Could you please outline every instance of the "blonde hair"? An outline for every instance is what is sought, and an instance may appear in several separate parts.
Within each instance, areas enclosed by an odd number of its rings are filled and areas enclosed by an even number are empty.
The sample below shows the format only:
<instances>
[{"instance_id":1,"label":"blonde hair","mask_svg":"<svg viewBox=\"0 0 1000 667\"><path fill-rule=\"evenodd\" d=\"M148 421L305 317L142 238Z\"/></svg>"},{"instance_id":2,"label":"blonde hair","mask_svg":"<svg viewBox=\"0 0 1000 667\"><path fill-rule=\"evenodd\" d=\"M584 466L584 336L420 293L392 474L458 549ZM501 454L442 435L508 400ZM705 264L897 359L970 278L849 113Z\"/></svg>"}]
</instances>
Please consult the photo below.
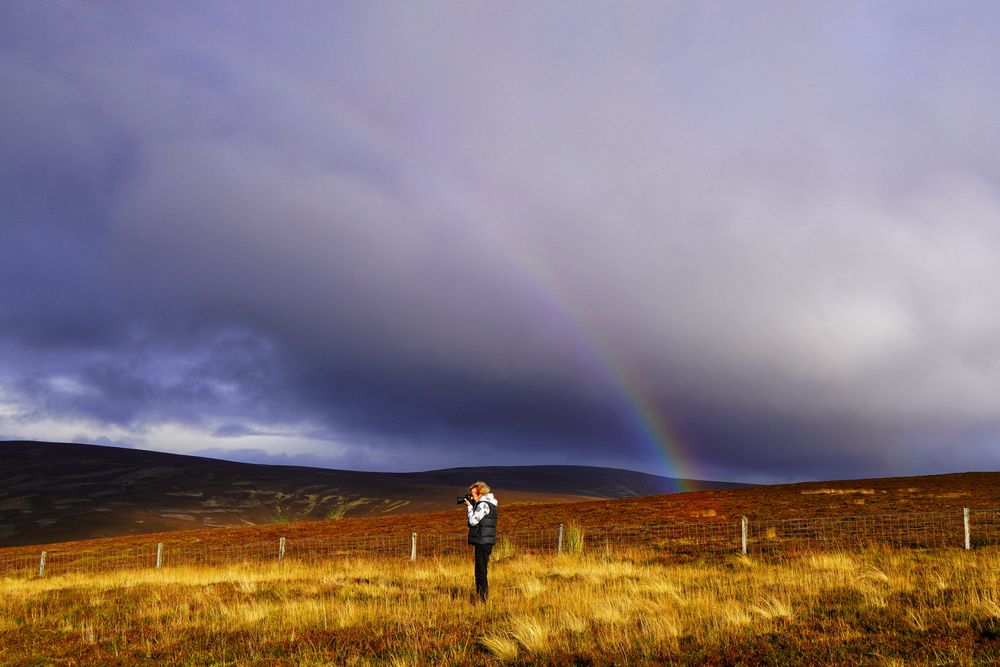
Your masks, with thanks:
<instances>
[{"instance_id":1,"label":"blonde hair","mask_svg":"<svg viewBox=\"0 0 1000 667\"><path fill-rule=\"evenodd\" d=\"M485 482L481 481L477 481L468 487L470 492L474 489L479 489L480 495L485 495L491 492L490 488Z\"/></svg>"}]
</instances>

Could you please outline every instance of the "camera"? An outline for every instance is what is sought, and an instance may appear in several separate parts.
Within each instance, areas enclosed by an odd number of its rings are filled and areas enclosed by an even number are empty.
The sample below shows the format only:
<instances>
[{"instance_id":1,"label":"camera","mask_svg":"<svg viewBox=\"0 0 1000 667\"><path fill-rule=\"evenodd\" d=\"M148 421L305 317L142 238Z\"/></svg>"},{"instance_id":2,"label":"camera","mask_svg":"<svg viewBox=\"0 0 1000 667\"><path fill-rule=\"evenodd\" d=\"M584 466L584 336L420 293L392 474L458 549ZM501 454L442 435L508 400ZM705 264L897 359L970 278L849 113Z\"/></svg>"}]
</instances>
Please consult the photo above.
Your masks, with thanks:
<instances>
[{"instance_id":1,"label":"camera","mask_svg":"<svg viewBox=\"0 0 1000 667\"><path fill-rule=\"evenodd\" d=\"M470 503L474 500L472 494L466 494L463 496L459 496L455 499L457 504L464 504L467 499Z\"/></svg>"}]
</instances>

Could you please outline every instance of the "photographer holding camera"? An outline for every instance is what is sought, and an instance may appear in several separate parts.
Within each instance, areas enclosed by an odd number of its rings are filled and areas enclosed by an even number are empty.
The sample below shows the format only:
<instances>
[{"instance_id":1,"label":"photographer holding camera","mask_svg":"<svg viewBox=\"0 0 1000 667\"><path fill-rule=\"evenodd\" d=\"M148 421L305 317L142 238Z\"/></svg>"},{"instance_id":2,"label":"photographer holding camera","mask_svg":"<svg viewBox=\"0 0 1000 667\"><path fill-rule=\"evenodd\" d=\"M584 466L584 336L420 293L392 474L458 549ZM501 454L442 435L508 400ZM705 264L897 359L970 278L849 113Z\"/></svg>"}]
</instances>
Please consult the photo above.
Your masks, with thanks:
<instances>
[{"instance_id":1,"label":"photographer holding camera","mask_svg":"<svg viewBox=\"0 0 1000 667\"><path fill-rule=\"evenodd\" d=\"M488 581L488 562L495 543L498 513L497 502L488 485L480 480L469 487L469 493L457 499L459 503L463 502L467 505L468 525L468 544L475 546L475 570L476 592L481 602L486 602L489 590Z\"/></svg>"}]
</instances>

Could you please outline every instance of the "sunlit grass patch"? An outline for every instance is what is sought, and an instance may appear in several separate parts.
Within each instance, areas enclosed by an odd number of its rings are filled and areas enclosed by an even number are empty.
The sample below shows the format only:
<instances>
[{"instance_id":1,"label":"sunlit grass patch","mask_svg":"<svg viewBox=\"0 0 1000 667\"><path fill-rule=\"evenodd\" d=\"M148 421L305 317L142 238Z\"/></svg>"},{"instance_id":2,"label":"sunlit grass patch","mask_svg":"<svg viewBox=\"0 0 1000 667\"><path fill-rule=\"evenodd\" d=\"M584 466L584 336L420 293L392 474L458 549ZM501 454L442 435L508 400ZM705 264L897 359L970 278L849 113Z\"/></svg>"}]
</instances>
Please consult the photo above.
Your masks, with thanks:
<instances>
[{"instance_id":1,"label":"sunlit grass patch","mask_svg":"<svg viewBox=\"0 0 1000 667\"><path fill-rule=\"evenodd\" d=\"M530 653L542 654L550 647L553 634L552 624L543 616L536 614L530 615L523 615L512 618L509 624L509 630L510 634L524 650Z\"/></svg>"},{"instance_id":2,"label":"sunlit grass patch","mask_svg":"<svg viewBox=\"0 0 1000 667\"><path fill-rule=\"evenodd\" d=\"M497 634L491 634L484 637L481 641L484 647L494 656L504 662L511 662L517 658L519 647L518 641L509 635Z\"/></svg>"},{"instance_id":3,"label":"sunlit grass patch","mask_svg":"<svg viewBox=\"0 0 1000 667\"><path fill-rule=\"evenodd\" d=\"M991 550L924 552L874 550L807 554L777 562L734 555L712 561L683 564L649 560L645 553L581 554L571 557L519 555L491 566L491 600L486 606L474 604L471 558L446 558L422 561L345 559L312 565L290 562L259 567L179 568L0 582L0 664L29 664L45 645L42 664L67 664L82 654L95 664L455 664L470 665L596 663L658 664L663 661L766 664L771 643L836 645L836 664L873 664L873 655L899 656L893 645L921 652L912 662L929 665L947 655L946 664L991 664L1000 659L1000 554Z\"/></svg>"},{"instance_id":4,"label":"sunlit grass patch","mask_svg":"<svg viewBox=\"0 0 1000 667\"><path fill-rule=\"evenodd\" d=\"M565 527L564 538L564 549L569 554L579 554L583 551L584 543L585 531L583 527L574 524L570 524Z\"/></svg>"},{"instance_id":5,"label":"sunlit grass patch","mask_svg":"<svg viewBox=\"0 0 1000 667\"><path fill-rule=\"evenodd\" d=\"M527 598L533 598L541 594L545 589L545 585L537 579L533 577L529 577L517 583L517 588L522 595Z\"/></svg>"},{"instance_id":6,"label":"sunlit grass patch","mask_svg":"<svg viewBox=\"0 0 1000 667\"><path fill-rule=\"evenodd\" d=\"M790 604L775 597L767 597L750 606L750 611L755 614L765 619L790 619L793 614L792 609Z\"/></svg>"},{"instance_id":7,"label":"sunlit grass patch","mask_svg":"<svg viewBox=\"0 0 1000 667\"><path fill-rule=\"evenodd\" d=\"M854 494L869 495L874 495L876 490L869 488L820 488L816 489L806 489L799 491L803 495L850 495ZM918 489L911 489L915 491Z\"/></svg>"},{"instance_id":8,"label":"sunlit grass patch","mask_svg":"<svg viewBox=\"0 0 1000 667\"><path fill-rule=\"evenodd\" d=\"M803 562L814 568L821 570L846 571L853 571L857 569L856 561L854 556L848 553L842 552L831 552L827 553L819 553L810 555L804 558Z\"/></svg>"}]
</instances>

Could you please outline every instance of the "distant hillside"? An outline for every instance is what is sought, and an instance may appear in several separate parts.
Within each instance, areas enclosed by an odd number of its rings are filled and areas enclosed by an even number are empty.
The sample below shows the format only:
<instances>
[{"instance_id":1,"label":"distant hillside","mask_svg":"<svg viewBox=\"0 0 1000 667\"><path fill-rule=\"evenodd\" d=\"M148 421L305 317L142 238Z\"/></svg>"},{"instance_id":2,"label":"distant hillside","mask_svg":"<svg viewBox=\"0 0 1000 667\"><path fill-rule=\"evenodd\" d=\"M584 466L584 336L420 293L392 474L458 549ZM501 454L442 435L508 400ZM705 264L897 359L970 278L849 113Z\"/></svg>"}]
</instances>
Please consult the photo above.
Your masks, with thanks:
<instances>
[{"instance_id":1,"label":"distant hillside","mask_svg":"<svg viewBox=\"0 0 1000 667\"><path fill-rule=\"evenodd\" d=\"M912 517L919 523L921 513L950 514L953 544L960 547L962 507L994 511L980 514L973 522L974 535L996 538L1000 525L1000 472L977 472L911 477L829 481L723 489L632 498L604 499L575 502L507 503L501 519L503 532L552 534L557 524L573 522L587 531L615 526L670 524L696 524L709 528L727 525L736 541L740 516L747 516L752 523L791 519L806 520L849 516L892 517L897 526L901 518ZM373 514L340 520L299 521L289 525L241 525L229 528L207 528L196 521L189 524L191 530L157 534L132 535L59 544L46 543L45 549L55 554L86 550L90 556L114 560L116 554L139 551L149 554L156 543L179 548L271 544L283 537L292 542L315 539L408 537L411 531L424 535L464 536L464 511L451 501L442 510L395 517ZM35 563L40 549L36 544L5 549L0 556L10 559L25 556ZM505 499L516 492L502 492Z\"/></svg>"},{"instance_id":2,"label":"distant hillside","mask_svg":"<svg viewBox=\"0 0 1000 667\"><path fill-rule=\"evenodd\" d=\"M460 468L413 473L381 473L239 463L149 451L88 445L23 441L0 442L0 547L201 528L284 523L293 521L430 512L451 508L468 483L480 478L490 482L506 506L528 503L576 502L586 500L643 496L675 492L681 489L722 489L743 486L738 484L673 479L627 470L577 466L543 466Z\"/></svg>"}]
</instances>

